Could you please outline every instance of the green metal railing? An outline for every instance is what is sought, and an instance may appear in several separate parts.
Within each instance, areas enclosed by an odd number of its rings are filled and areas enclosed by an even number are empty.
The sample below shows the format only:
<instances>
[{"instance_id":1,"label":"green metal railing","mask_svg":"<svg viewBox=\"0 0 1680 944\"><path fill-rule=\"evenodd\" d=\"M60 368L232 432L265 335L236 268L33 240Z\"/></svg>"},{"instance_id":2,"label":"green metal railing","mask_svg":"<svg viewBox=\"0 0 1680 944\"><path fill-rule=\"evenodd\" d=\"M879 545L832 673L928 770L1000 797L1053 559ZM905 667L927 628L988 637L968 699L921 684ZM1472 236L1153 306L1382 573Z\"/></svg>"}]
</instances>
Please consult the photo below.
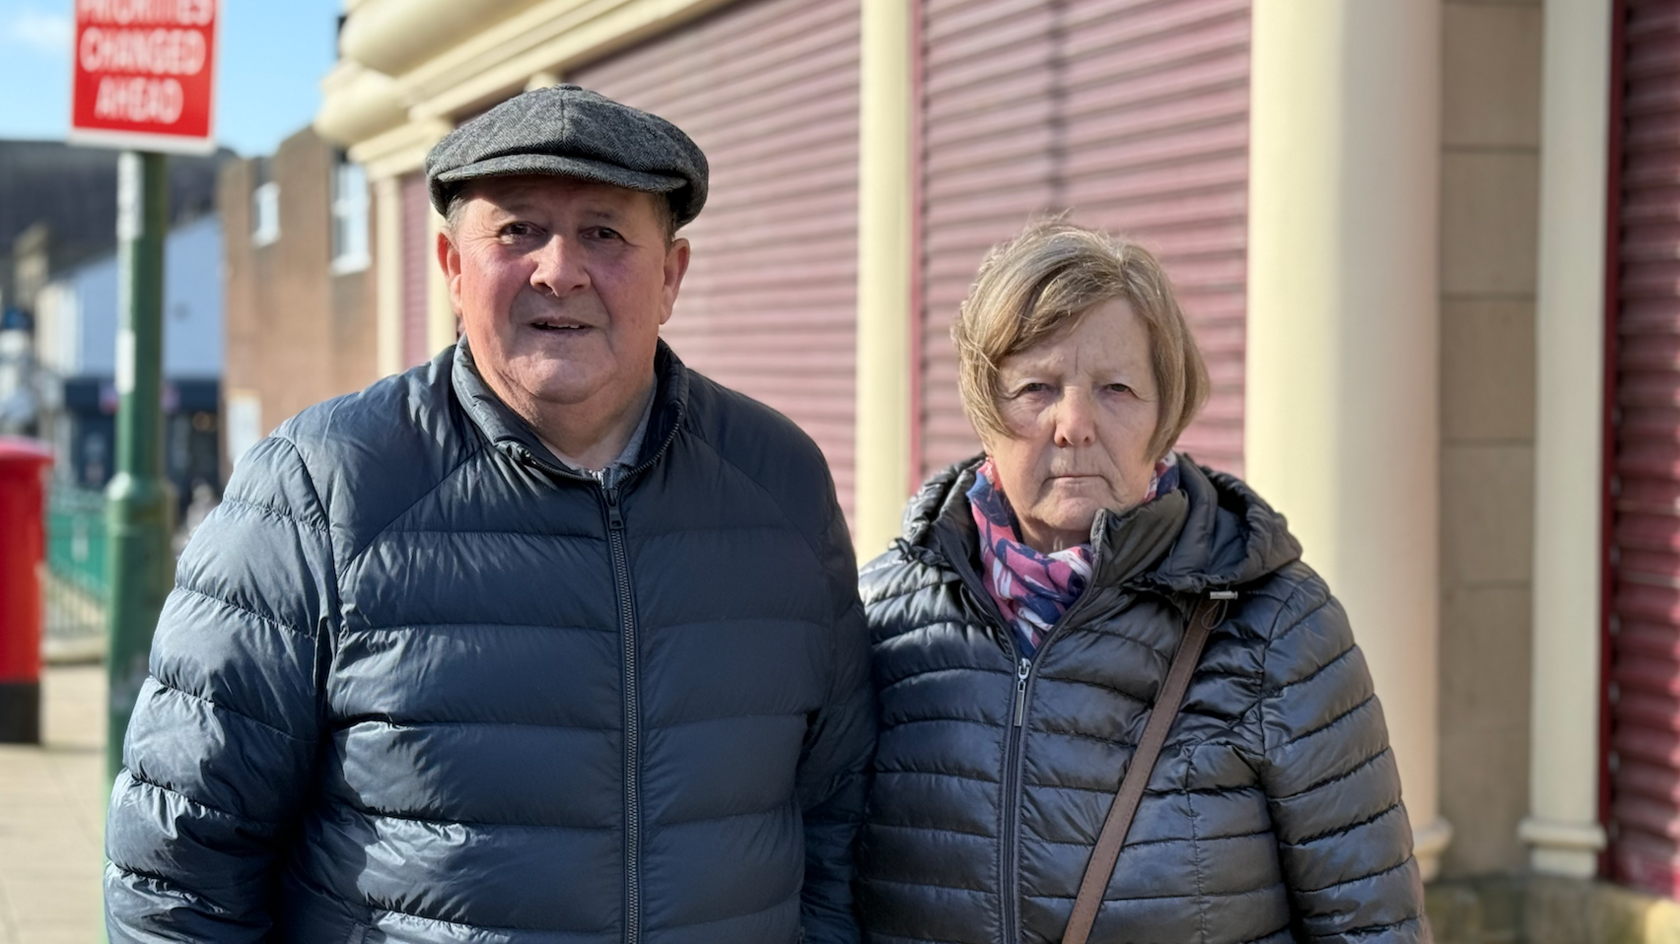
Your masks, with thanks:
<instances>
[{"instance_id":1,"label":"green metal railing","mask_svg":"<svg viewBox=\"0 0 1680 944\"><path fill-rule=\"evenodd\" d=\"M104 650L104 623L109 591L105 498L103 492L54 483L49 493L47 513L47 571L45 575L46 629L45 653L50 660L74 661L101 657Z\"/></svg>"},{"instance_id":2,"label":"green metal railing","mask_svg":"<svg viewBox=\"0 0 1680 944\"><path fill-rule=\"evenodd\" d=\"M105 508L105 498L102 492L55 484L49 494L47 531L48 537L48 566L53 576L88 594L103 598L108 591Z\"/></svg>"}]
</instances>

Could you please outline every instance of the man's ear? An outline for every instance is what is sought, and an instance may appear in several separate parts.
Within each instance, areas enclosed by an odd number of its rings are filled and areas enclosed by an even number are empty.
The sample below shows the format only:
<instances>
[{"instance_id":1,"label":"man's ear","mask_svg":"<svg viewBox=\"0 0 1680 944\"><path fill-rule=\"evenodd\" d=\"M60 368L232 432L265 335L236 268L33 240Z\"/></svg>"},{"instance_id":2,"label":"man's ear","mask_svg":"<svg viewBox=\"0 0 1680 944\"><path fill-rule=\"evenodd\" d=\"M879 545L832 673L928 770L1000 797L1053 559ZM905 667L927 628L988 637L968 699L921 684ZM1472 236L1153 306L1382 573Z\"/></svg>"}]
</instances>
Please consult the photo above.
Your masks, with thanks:
<instances>
[{"instance_id":1,"label":"man's ear","mask_svg":"<svg viewBox=\"0 0 1680 944\"><path fill-rule=\"evenodd\" d=\"M687 239L679 237L673 240L667 251L664 259L662 296L663 306L660 323L665 324L670 317L690 260L690 245Z\"/></svg>"},{"instance_id":2,"label":"man's ear","mask_svg":"<svg viewBox=\"0 0 1680 944\"><path fill-rule=\"evenodd\" d=\"M460 292L461 262L460 253L453 243L448 232L440 230L437 236L436 251L438 262L445 278L453 310L459 316L462 311Z\"/></svg>"}]
</instances>

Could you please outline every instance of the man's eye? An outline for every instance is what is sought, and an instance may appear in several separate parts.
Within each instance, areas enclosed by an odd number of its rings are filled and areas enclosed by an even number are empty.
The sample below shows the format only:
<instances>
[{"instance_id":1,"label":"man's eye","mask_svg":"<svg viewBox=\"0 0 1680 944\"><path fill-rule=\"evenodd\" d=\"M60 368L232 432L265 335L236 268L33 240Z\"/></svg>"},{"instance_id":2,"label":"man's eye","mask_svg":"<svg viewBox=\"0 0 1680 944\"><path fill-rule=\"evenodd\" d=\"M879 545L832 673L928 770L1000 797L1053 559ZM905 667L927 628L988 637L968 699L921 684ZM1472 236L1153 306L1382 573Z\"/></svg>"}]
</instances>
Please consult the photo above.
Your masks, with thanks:
<instances>
[{"instance_id":1,"label":"man's eye","mask_svg":"<svg viewBox=\"0 0 1680 944\"><path fill-rule=\"evenodd\" d=\"M613 240L623 240L622 235L617 231L608 227L597 227L592 230L592 234L596 239Z\"/></svg>"},{"instance_id":2,"label":"man's eye","mask_svg":"<svg viewBox=\"0 0 1680 944\"><path fill-rule=\"evenodd\" d=\"M515 222L504 225L500 231L500 235L507 238L521 239L536 235L537 229L531 223Z\"/></svg>"}]
</instances>

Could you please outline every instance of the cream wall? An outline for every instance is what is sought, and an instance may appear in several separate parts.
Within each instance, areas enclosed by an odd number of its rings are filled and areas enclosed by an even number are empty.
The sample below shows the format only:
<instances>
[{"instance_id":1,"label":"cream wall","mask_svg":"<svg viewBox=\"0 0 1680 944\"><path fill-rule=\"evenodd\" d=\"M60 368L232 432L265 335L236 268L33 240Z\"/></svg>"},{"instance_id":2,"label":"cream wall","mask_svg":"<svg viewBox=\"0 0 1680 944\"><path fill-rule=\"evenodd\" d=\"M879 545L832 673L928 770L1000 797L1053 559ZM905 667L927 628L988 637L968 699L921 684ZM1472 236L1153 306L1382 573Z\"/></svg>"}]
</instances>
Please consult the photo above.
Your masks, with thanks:
<instances>
[{"instance_id":1,"label":"cream wall","mask_svg":"<svg viewBox=\"0 0 1680 944\"><path fill-rule=\"evenodd\" d=\"M1542 12L1539 2L1492 3L1449 0L1442 5L1441 224L1440 243L1441 555L1440 710L1442 719L1439 747L1442 813L1455 826L1455 838L1442 863L1445 877L1521 869L1527 856L1516 830L1528 807L1531 553L1533 528L1536 250L1538 237Z\"/></svg>"},{"instance_id":2,"label":"cream wall","mask_svg":"<svg viewBox=\"0 0 1680 944\"><path fill-rule=\"evenodd\" d=\"M1384 701L1426 872L1434 851L1447 878L1527 869L1590 876L1596 841L1597 571L1601 362L1605 72L1609 48L1609 0L1582 0L1548 10L1538 0L1455 0L1395 7L1257 0L1255 27L1247 455L1251 480L1280 506L1350 612ZM1434 74L1416 31L1436 14L1439 61ZM1398 619L1391 608L1410 593L1428 594L1432 603ZM1438 94L1435 129L1421 129L1418 96ZM1429 138L1440 174L1431 182L1417 144ZM1366 569L1360 561L1376 545L1385 548L1382 568ZM1415 278L1435 287L1428 303L1409 293ZM1426 199L1439 214L1422 219L1406 203ZM1432 488L1417 483L1417 458L1427 457Z\"/></svg>"}]
</instances>

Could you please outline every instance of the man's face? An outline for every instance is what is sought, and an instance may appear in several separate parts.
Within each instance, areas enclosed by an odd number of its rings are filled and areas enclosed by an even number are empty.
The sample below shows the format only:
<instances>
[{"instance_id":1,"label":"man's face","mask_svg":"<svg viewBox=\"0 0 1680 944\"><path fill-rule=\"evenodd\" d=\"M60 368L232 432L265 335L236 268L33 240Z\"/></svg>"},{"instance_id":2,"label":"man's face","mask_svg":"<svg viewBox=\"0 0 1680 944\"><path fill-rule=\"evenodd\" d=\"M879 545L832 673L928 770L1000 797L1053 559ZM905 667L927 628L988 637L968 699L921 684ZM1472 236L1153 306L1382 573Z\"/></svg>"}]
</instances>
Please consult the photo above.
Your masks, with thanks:
<instances>
[{"instance_id":1,"label":"man's face","mask_svg":"<svg viewBox=\"0 0 1680 944\"><path fill-rule=\"evenodd\" d=\"M462 322L479 372L512 409L529 419L556 407L577 407L610 413L623 408L645 390L652 374L659 328L670 316L690 255L686 239L668 243L656 202L664 197L563 176L485 178L469 185L452 234L441 235L437 246L453 305Z\"/></svg>"}]
</instances>

